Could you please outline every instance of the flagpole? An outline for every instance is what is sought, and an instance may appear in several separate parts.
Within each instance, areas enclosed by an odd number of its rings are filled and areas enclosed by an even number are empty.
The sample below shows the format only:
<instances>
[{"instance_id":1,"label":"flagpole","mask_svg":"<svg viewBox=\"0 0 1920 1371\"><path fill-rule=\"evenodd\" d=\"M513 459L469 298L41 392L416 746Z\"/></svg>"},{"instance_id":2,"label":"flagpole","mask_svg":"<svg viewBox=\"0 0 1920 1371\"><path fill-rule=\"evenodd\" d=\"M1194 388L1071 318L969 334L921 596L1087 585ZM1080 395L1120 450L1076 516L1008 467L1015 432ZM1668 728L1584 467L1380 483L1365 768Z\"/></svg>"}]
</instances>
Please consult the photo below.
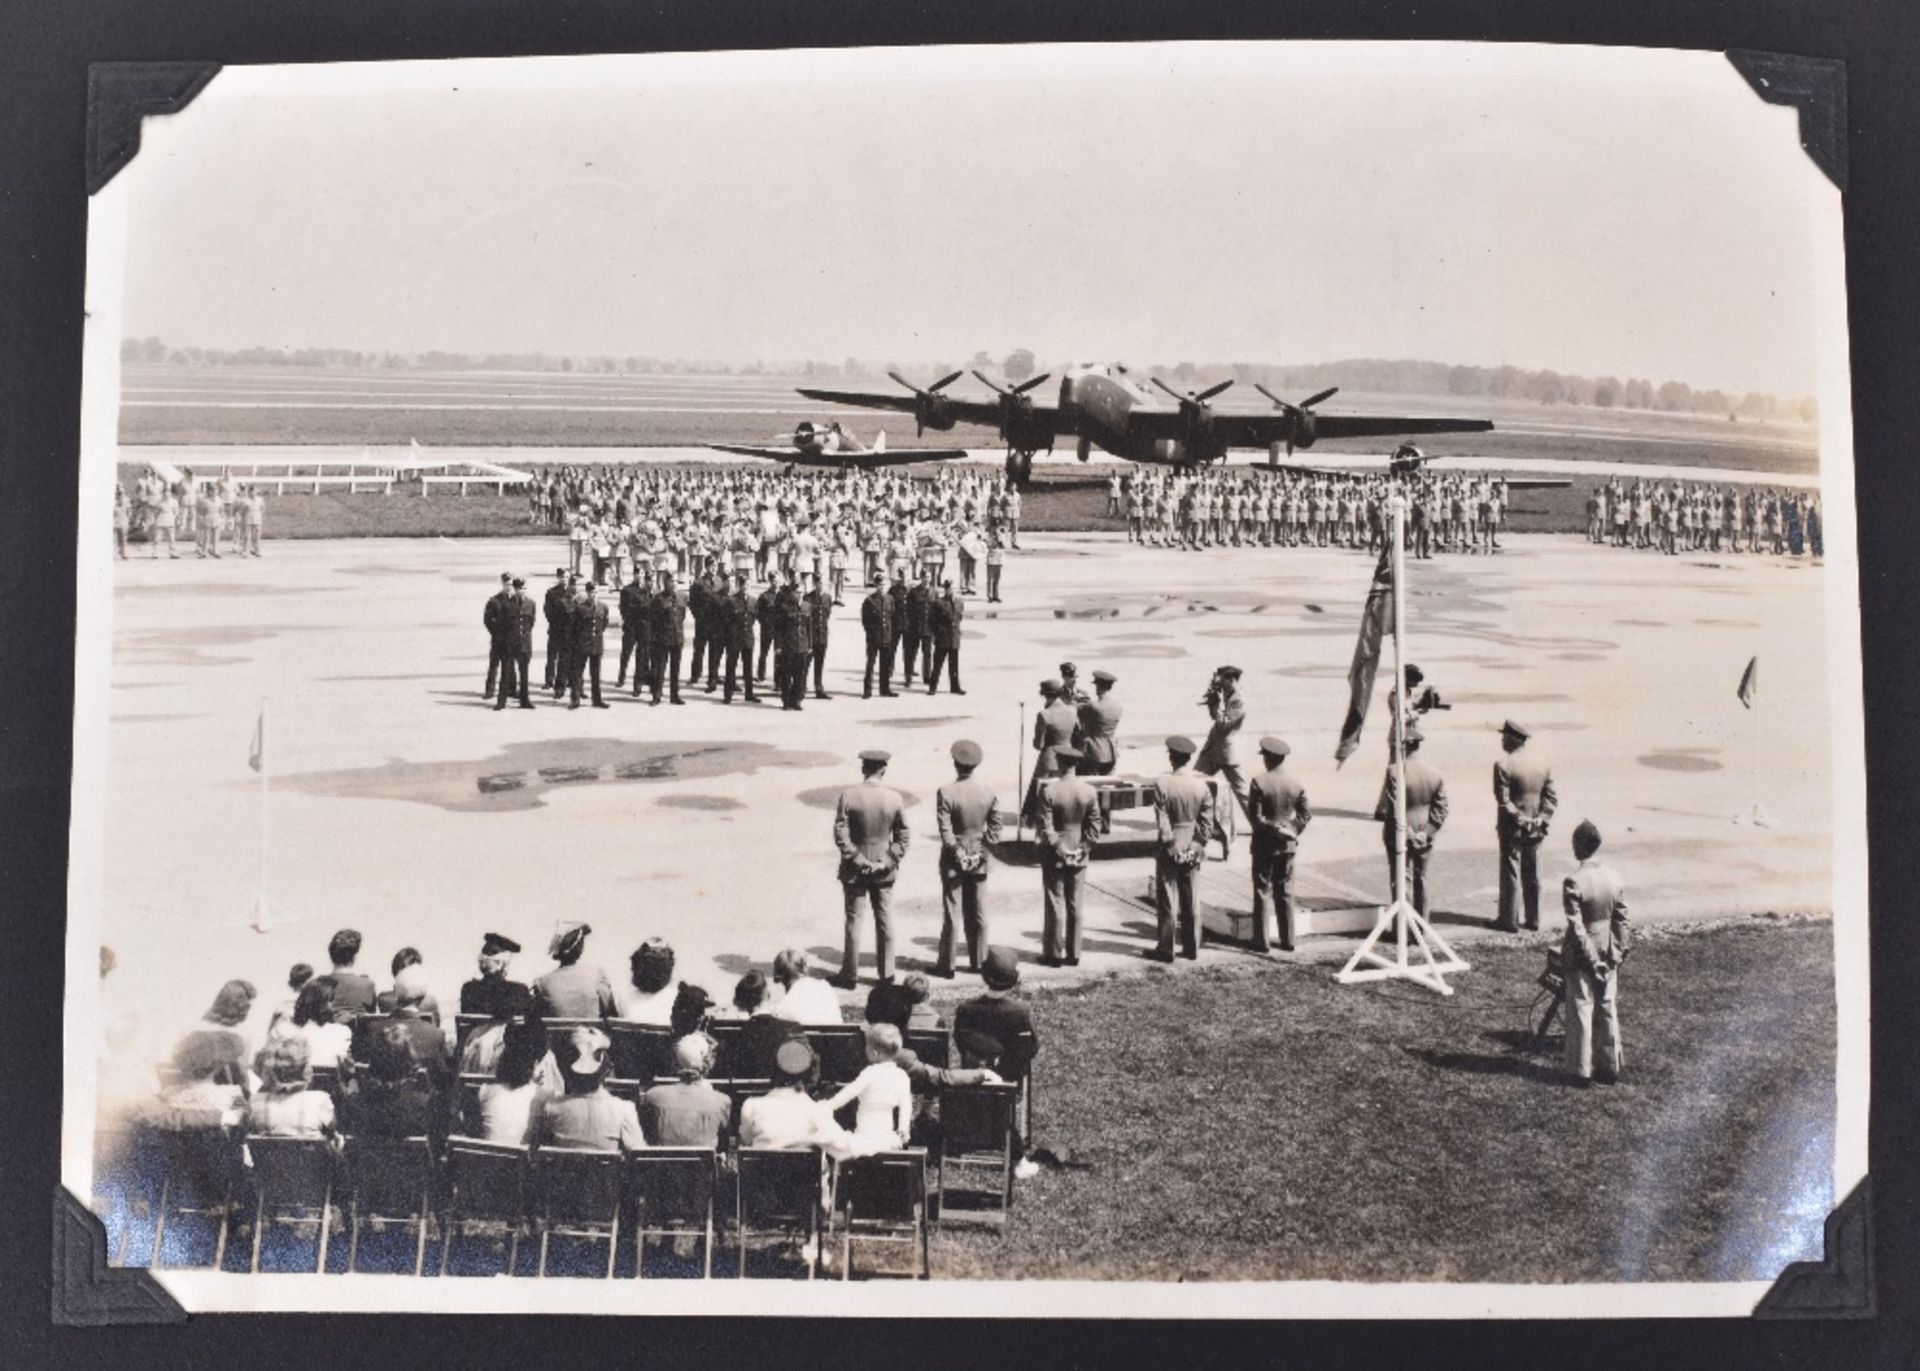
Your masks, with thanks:
<instances>
[{"instance_id":1,"label":"flagpole","mask_svg":"<svg viewBox=\"0 0 1920 1371\"><path fill-rule=\"evenodd\" d=\"M262 696L259 719L260 740L259 759L260 837L259 882L253 925L257 932L265 932L270 922L267 887L268 877L270 833L269 781L270 749L268 735L268 699Z\"/></svg>"}]
</instances>

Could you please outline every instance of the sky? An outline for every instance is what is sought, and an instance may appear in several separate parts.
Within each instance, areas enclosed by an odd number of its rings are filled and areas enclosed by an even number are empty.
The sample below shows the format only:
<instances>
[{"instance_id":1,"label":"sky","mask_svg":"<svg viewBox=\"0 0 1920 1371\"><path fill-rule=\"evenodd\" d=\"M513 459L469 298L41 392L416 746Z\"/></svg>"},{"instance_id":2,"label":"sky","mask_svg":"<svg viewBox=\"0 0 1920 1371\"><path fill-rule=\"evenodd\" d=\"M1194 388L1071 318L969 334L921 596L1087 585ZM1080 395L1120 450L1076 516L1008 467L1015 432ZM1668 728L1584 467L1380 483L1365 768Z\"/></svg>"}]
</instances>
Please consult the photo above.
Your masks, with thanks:
<instances>
[{"instance_id":1,"label":"sky","mask_svg":"<svg viewBox=\"0 0 1920 1371\"><path fill-rule=\"evenodd\" d=\"M1762 103L1718 54L1484 45L1184 44L840 51L225 69L183 114L147 122L144 150L125 173L130 221L121 332L184 344L672 357L718 361L963 358L1026 346L1047 360L1311 363L1354 357L1425 358L1800 394L1816 389L1814 253L1839 250L1838 197L1799 150L1792 111Z\"/></svg>"}]
</instances>

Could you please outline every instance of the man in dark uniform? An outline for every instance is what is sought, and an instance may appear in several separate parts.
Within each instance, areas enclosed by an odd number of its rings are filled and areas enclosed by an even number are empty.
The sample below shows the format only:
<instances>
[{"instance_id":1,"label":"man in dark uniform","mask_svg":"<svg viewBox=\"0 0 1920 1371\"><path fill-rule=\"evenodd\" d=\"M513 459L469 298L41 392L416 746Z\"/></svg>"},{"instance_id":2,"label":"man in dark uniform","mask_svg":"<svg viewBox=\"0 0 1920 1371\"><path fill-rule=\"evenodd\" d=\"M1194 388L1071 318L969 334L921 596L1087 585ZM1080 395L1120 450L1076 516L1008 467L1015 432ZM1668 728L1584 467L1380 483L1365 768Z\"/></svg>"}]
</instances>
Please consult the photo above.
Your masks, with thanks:
<instances>
[{"instance_id":1,"label":"man in dark uniform","mask_svg":"<svg viewBox=\"0 0 1920 1371\"><path fill-rule=\"evenodd\" d=\"M727 642L723 691L723 701L731 704L737 684L744 684L744 700L749 703L757 703L753 665L755 626L754 602L748 590L748 573L743 570L737 573L735 590L727 602L726 622Z\"/></svg>"},{"instance_id":2,"label":"man in dark uniform","mask_svg":"<svg viewBox=\"0 0 1920 1371\"><path fill-rule=\"evenodd\" d=\"M907 664L904 655L904 637L907 618L908 594L903 572L896 571L894 580L887 593L891 606L890 639L889 661L893 667L903 671L903 685L909 683L905 674Z\"/></svg>"},{"instance_id":3,"label":"man in dark uniform","mask_svg":"<svg viewBox=\"0 0 1920 1371\"><path fill-rule=\"evenodd\" d=\"M931 658L927 676L927 694L937 694L939 675L945 666L950 694L963 695L967 692L959 684L959 665L961 630L964 608L954 595L951 581L942 581L939 595L931 600L928 609L928 638Z\"/></svg>"},{"instance_id":4,"label":"man in dark uniform","mask_svg":"<svg viewBox=\"0 0 1920 1371\"><path fill-rule=\"evenodd\" d=\"M1521 925L1515 914L1518 903L1527 930L1539 928L1538 852L1558 802L1549 765L1528 746L1529 732L1509 718L1502 725L1502 740L1505 754L1495 762L1493 780L1500 862L1496 928L1513 932Z\"/></svg>"},{"instance_id":5,"label":"man in dark uniform","mask_svg":"<svg viewBox=\"0 0 1920 1371\"><path fill-rule=\"evenodd\" d=\"M577 574L569 574L566 593L560 604L560 616L557 623L559 641L553 695L556 700L568 694L581 666L575 647L577 622L586 599L585 591ZM550 630L556 624L550 623Z\"/></svg>"},{"instance_id":6,"label":"man in dark uniform","mask_svg":"<svg viewBox=\"0 0 1920 1371\"><path fill-rule=\"evenodd\" d=\"M650 660L650 638L651 594L644 569L636 569L631 582L620 590L619 608L622 625L622 645L616 689L625 683L630 663L633 671L632 694L639 695L642 678L649 674Z\"/></svg>"},{"instance_id":7,"label":"man in dark uniform","mask_svg":"<svg viewBox=\"0 0 1920 1371\"><path fill-rule=\"evenodd\" d=\"M930 671L931 644L927 634L930 591L925 581L917 580L906 593L906 613L903 637L904 661L903 684L907 687L913 686L916 669L924 678ZM922 660L923 649L928 659Z\"/></svg>"},{"instance_id":8,"label":"man in dark uniform","mask_svg":"<svg viewBox=\"0 0 1920 1371\"><path fill-rule=\"evenodd\" d=\"M580 707L584 677L590 678L592 707L608 708L601 694L601 674L605 643L605 634L609 619L607 607L597 599L597 583L588 581L584 600L575 607L572 620L570 695L569 709Z\"/></svg>"},{"instance_id":9,"label":"man in dark uniform","mask_svg":"<svg viewBox=\"0 0 1920 1371\"><path fill-rule=\"evenodd\" d=\"M1285 741L1268 735L1259 739L1259 751L1266 769L1250 779L1248 801L1252 851L1254 947L1260 951L1270 951L1269 928L1277 920L1282 951L1294 951L1295 930L1293 878L1298 839L1313 816L1305 790L1283 765L1290 750Z\"/></svg>"},{"instance_id":10,"label":"man in dark uniform","mask_svg":"<svg viewBox=\"0 0 1920 1371\"><path fill-rule=\"evenodd\" d=\"M524 579L514 578L511 583L511 592L503 614L505 629L504 651L495 710L504 709L508 698L517 694L519 708L533 709L529 695L529 681L534 625L538 617L538 609L526 594Z\"/></svg>"},{"instance_id":11,"label":"man in dark uniform","mask_svg":"<svg viewBox=\"0 0 1920 1371\"><path fill-rule=\"evenodd\" d=\"M775 677L781 693L784 709L796 711L803 709L806 668L810 653L811 630L809 617L799 595L796 583L791 580L782 587L776 603L775 617L776 643Z\"/></svg>"},{"instance_id":12,"label":"man in dark uniform","mask_svg":"<svg viewBox=\"0 0 1920 1371\"><path fill-rule=\"evenodd\" d=\"M754 615L760 636L758 659L753 675L755 682L759 682L766 677L769 652L773 649L777 635L775 620L780 588L776 582L770 580L754 602ZM775 683L776 693L780 693L777 677Z\"/></svg>"},{"instance_id":13,"label":"man in dark uniform","mask_svg":"<svg viewBox=\"0 0 1920 1371\"><path fill-rule=\"evenodd\" d=\"M870 580L871 592L862 604L861 613L866 649L863 697L871 698L874 692L875 669L877 664L880 680L880 694L884 697L892 697L893 644L895 640L894 603L877 572Z\"/></svg>"},{"instance_id":14,"label":"man in dark uniform","mask_svg":"<svg viewBox=\"0 0 1920 1371\"><path fill-rule=\"evenodd\" d=\"M571 596L570 585L571 577L564 568L555 568L556 582L544 593L544 616L547 630L545 667L542 688L549 690L554 689L559 672L559 660L564 651L566 633L564 621L566 617Z\"/></svg>"},{"instance_id":15,"label":"man in dark uniform","mask_svg":"<svg viewBox=\"0 0 1920 1371\"><path fill-rule=\"evenodd\" d=\"M680 667L684 638L687 595L675 585L673 571L661 572L662 585L652 600L652 628L651 703L657 705L660 701L663 676L669 681L671 704L683 704L680 694Z\"/></svg>"},{"instance_id":16,"label":"man in dark uniform","mask_svg":"<svg viewBox=\"0 0 1920 1371\"><path fill-rule=\"evenodd\" d=\"M1068 744L1054 749L1063 773L1049 781L1039 802L1037 825L1043 883L1043 960L1048 966L1078 965L1081 939L1081 908L1088 866L1100 828L1101 808L1095 789L1075 772L1080 752Z\"/></svg>"},{"instance_id":17,"label":"man in dark uniform","mask_svg":"<svg viewBox=\"0 0 1920 1371\"><path fill-rule=\"evenodd\" d=\"M950 748L956 779L940 788L936 797L936 816L941 845L938 864L943 900L943 921L935 975L951 978L954 973L956 930L964 935L970 969L977 972L989 940L983 887L988 875L988 849L1001 838L997 800L991 788L972 777L983 756L979 744L963 738Z\"/></svg>"},{"instance_id":18,"label":"man in dark uniform","mask_svg":"<svg viewBox=\"0 0 1920 1371\"><path fill-rule=\"evenodd\" d=\"M731 600L723 558L717 557L707 574L708 588L708 645L705 692L712 693L720 687L722 656L730 636Z\"/></svg>"},{"instance_id":19,"label":"man in dark uniform","mask_svg":"<svg viewBox=\"0 0 1920 1371\"><path fill-rule=\"evenodd\" d=\"M822 700L829 698L823 683L824 662L827 649L833 603L830 588L816 580L814 587L805 595L803 604L808 618L809 638L809 659L811 663L814 698Z\"/></svg>"},{"instance_id":20,"label":"man in dark uniform","mask_svg":"<svg viewBox=\"0 0 1920 1371\"><path fill-rule=\"evenodd\" d=\"M689 685L697 687L700 683L707 658L710 635L710 589L707 576L703 573L693 576L686 591L693 632L691 662L687 679Z\"/></svg>"},{"instance_id":21,"label":"man in dark uniform","mask_svg":"<svg viewBox=\"0 0 1920 1371\"><path fill-rule=\"evenodd\" d=\"M494 698L499 673L502 668L505 652L507 603L511 598L511 575L503 572L500 577L500 588L486 603L483 613L483 624L489 633L490 651L483 698Z\"/></svg>"},{"instance_id":22,"label":"man in dark uniform","mask_svg":"<svg viewBox=\"0 0 1920 1371\"><path fill-rule=\"evenodd\" d=\"M1406 865L1412 892L1411 901L1423 918L1431 915L1426 885L1426 872L1434 839L1444 824L1449 808L1441 773L1416 756L1423 738L1418 726L1410 723L1405 727L1403 739L1407 785L1406 814L1408 828ZM1374 816L1381 824L1395 900L1402 898L1394 856L1396 842L1395 775L1390 762Z\"/></svg>"},{"instance_id":23,"label":"man in dark uniform","mask_svg":"<svg viewBox=\"0 0 1920 1371\"><path fill-rule=\"evenodd\" d=\"M511 957L522 949L517 942L500 934L489 932L485 936L478 961L479 978L464 983L460 991L459 1013L465 1015L485 1015L494 1019L520 1018L532 1012L533 998L530 987L523 983L506 979Z\"/></svg>"},{"instance_id":24,"label":"man in dark uniform","mask_svg":"<svg viewBox=\"0 0 1920 1371\"><path fill-rule=\"evenodd\" d=\"M844 791L837 804L833 833L840 860L837 875L843 887L845 922L842 966L832 983L849 990L857 983L863 900L870 901L875 922L878 975L883 982L893 976L890 912L892 888L911 838L901 795L883 782L890 754L879 749L860 752L863 782Z\"/></svg>"},{"instance_id":25,"label":"man in dark uniform","mask_svg":"<svg viewBox=\"0 0 1920 1371\"><path fill-rule=\"evenodd\" d=\"M1077 685L1077 665L1071 661L1066 661L1059 664L1059 679L1061 683L1061 699L1077 709L1088 701L1088 697Z\"/></svg>"}]
</instances>

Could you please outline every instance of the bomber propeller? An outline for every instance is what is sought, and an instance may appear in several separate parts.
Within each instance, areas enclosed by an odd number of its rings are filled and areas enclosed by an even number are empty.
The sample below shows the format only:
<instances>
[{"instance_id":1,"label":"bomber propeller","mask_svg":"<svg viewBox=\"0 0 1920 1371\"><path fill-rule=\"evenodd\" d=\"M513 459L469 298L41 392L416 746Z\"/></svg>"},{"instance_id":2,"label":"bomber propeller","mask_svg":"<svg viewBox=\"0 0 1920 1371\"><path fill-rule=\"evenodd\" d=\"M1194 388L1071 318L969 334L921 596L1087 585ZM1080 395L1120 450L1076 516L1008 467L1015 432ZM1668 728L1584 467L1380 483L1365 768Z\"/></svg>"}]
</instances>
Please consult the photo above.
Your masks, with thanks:
<instances>
[{"instance_id":1,"label":"bomber propeller","mask_svg":"<svg viewBox=\"0 0 1920 1371\"><path fill-rule=\"evenodd\" d=\"M1181 394L1157 377L1151 377L1153 384L1169 395L1178 403L1186 434L1185 446L1190 458L1198 457L1202 460L1211 460L1211 456L1199 456L1207 445L1204 441L1212 426L1211 400L1231 387L1235 382L1231 379L1220 382L1200 392Z\"/></svg>"},{"instance_id":2,"label":"bomber propeller","mask_svg":"<svg viewBox=\"0 0 1920 1371\"><path fill-rule=\"evenodd\" d=\"M1338 392L1339 386L1330 387L1307 398L1296 405L1274 394L1263 385L1256 382L1253 388L1294 420L1285 444L1289 458L1293 453L1295 446L1310 447L1317 437L1312 409Z\"/></svg>"},{"instance_id":3,"label":"bomber propeller","mask_svg":"<svg viewBox=\"0 0 1920 1371\"><path fill-rule=\"evenodd\" d=\"M963 375L962 371L952 372L924 389L916 386L898 373L889 370L888 377L914 393L915 399L916 436L923 435L927 428L943 431L951 429L955 421L949 402L940 392Z\"/></svg>"}]
</instances>

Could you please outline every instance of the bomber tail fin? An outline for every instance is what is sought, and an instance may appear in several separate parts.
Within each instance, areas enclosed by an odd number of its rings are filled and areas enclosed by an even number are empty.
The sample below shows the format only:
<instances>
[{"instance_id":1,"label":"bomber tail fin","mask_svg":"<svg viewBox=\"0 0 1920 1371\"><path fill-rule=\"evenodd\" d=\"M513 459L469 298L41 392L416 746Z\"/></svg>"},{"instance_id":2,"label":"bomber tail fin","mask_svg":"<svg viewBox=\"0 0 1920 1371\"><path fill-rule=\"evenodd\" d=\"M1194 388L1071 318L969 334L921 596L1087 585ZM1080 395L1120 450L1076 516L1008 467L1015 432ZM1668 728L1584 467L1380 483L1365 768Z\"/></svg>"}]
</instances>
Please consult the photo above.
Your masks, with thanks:
<instances>
[{"instance_id":1,"label":"bomber tail fin","mask_svg":"<svg viewBox=\"0 0 1920 1371\"><path fill-rule=\"evenodd\" d=\"M884 453L886 449L886 436L884 430L880 430L876 435L871 451L876 454Z\"/></svg>"}]
</instances>

